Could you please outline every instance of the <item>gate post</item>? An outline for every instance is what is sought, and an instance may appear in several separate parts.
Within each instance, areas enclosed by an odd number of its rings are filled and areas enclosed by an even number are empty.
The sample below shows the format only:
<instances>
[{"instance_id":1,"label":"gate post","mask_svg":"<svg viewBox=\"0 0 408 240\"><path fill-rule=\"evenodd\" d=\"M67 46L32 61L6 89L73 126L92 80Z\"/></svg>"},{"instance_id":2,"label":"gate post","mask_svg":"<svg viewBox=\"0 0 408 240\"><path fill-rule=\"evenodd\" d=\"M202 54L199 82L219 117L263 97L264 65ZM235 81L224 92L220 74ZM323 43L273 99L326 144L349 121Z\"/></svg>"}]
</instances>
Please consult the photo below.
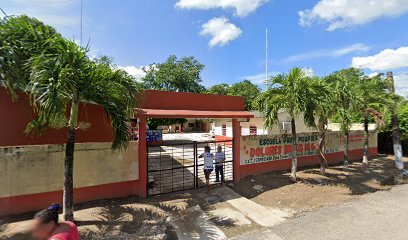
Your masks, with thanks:
<instances>
[{"instance_id":1,"label":"gate post","mask_svg":"<svg viewBox=\"0 0 408 240\"><path fill-rule=\"evenodd\" d=\"M147 172L147 160L146 133L146 116L145 118L144 116L139 118L139 195L142 197L147 197L147 177L148 179Z\"/></svg>"},{"instance_id":2,"label":"gate post","mask_svg":"<svg viewBox=\"0 0 408 240\"><path fill-rule=\"evenodd\" d=\"M197 141L194 141L193 144L194 163L194 183L195 189L198 189L198 158L197 154L198 156L197 147Z\"/></svg>"},{"instance_id":3,"label":"gate post","mask_svg":"<svg viewBox=\"0 0 408 240\"><path fill-rule=\"evenodd\" d=\"M233 142L233 170L234 182L237 183L239 182L240 178L240 131L240 122L236 119L232 119Z\"/></svg>"}]
</instances>

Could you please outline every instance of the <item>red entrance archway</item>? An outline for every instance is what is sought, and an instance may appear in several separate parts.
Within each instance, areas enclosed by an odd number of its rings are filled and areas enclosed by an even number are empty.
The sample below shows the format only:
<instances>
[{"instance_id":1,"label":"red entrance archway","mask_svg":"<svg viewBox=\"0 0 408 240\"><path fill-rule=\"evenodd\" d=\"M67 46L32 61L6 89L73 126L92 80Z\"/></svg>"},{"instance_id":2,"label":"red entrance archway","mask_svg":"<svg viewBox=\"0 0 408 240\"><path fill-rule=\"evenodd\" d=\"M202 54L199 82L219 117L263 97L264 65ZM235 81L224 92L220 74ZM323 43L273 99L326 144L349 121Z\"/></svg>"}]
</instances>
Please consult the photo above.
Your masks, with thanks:
<instances>
[{"instance_id":1,"label":"red entrance archway","mask_svg":"<svg viewBox=\"0 0 408 240\"><path fill-rule=\"evenodd\" d=\"M147 173L146 132L146 118L227 118L232 119L233 141L233 153L234 175L234 181L240 181L240 175L239 169L240 159L240 121L248 121L248 119L253 117L253 114L244 110L244 98L237 96L228 96L214 95L190 93L149 90L144 92L140 99L141 105L137 110L135 118L139 119L139 177L140 181L139 188L139 192L141 196L146 197L148 193L146 187L148 179Z\"/></svg>"}]
</instances>

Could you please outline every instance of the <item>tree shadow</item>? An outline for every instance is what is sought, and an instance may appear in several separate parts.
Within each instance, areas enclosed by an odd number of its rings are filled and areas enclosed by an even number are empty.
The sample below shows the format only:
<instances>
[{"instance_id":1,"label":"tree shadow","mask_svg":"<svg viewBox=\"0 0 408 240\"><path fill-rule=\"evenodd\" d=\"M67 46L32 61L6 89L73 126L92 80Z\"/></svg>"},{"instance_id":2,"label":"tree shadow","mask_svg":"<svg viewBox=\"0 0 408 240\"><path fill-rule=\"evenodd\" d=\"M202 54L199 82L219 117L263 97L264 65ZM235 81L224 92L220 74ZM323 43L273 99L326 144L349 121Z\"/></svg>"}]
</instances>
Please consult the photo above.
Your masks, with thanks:
<instances>
[{"instance_id":1,"label":"tree shadow","mask_svg":"<svg viewBox=\"0 0 408 240\"><path fill-rule=\"evenodd\" d=\"M137 197L133 197L117 199L97 200L85 203L75 204L75 224L79 227L81 239L116 239L120 236L127 235L131 239L160 239L160 234L167 236L167 239L178 239L173 226L169 222L168 217L172 215L182 214L186 209L195 204L191 194L185 193L177 193L155 198L150 198L146 199ZM0 220L0 239L30 239L30 233L14 232L8 235L2 234L15 223L21 226L22 221L32 219L33 213L18 216L8 217Z\"/></svg>"},{"instance_id":2,"label":"tree shadow","mask_svg":"<svg viewBox=\"0 0 408 240\"><path fill-rule=\"evenodd\" d=\"M212 213L212 211L216 209L213 205L205 205L205 207L202 207L207 216L207 220L212 222L216 224L219 228L220 227L228 229L235 227L237 227L236 221L233 219L226 216L224 217L217 216Z\"/></svg>"},{"instance_id":3,"label":"tree shadow","mask_svg":"<svg viewBox=\"0 0 408 240\"><path fill-rule=\"evenodd\" d=\"M350 195L361 195L378 191L388 190L395 184L407 183L406 179L401 181L401 173L395 168L393 160L386 156L382 155L369 160L368 166L363 165L360 161L354 161L349 163L348 168L344 168L342 163L332 164L327 168L324 176L320 174L320 166L298 167L298 174L297 183L301 182L311 186L324 186L345 187L350 190ZM295 184L289 178L289 171L277 171L254 176L249 176L244 179L237 185L231 188L247 198L252 198L270 190L275 190L290 185ZM256 191L253 187L258 184L263 186L262 191Z\"/></svg>"},{"instance_id":4,"label":"tree shadow","mask_svg":"<svg viewBox=\"0 0 408 240\"><path fill-rule=\"evenodd\" d=\"M382 156L382 157L371 159L367 167L358 161L352 162L345 170L342 164L338 164L330 167L321 181L308 181L311 179L307 178L305 180L314 185L343 186L347 187L350 191L350 195L361 195L378 191L389 190L394 185L399 184L398 179L401 179L402 175L394 166L394 161ZM318 175L321 173L316 169L309 169L304 171L304 173L309 173L314 175Z\"/></svg>"},{"instance_id":5,"label":"tree shadow","mask_svg":"<svg viewBox=\"0 0 408 240\"><path fill-rule=\"evenodd\" d=\"M81 233L81 239L95 239L96 236L108 236L114 238L119 235L127 234L132 235L142 236L146 238L153 237L156 235L165 234L166 227L165 215L159 211L155 211L155 209L147 208L136 208L129 206L113 206L104 208L97 220L89 221L76 221L78 227L91 225L95 228L84 233Z\"/></svg>"},{"instance_id":6,"label":"tree shadow","mask_svg":"<svg viewBox=\"0 0 408 240\"><path fill-rule=\"evenodd\" d=\"M166 236L166 239L177 239L177 234L171 222L172 216L181 216L194 202L190 194L186 193L176 193L160 197L155 197L147 199L132 198L124 199L119 199L108 206L105 206L96 221L75 221L80 226L85 227L89 225L93 226L92 230L82 234L83 239L95 239L96 236L104 236L108 235L115 239L115 236L126 234L137 237L139 239L161 239L161 237ZM95 205L100 207L100 204Z\"/></svg>"}]
</instances>

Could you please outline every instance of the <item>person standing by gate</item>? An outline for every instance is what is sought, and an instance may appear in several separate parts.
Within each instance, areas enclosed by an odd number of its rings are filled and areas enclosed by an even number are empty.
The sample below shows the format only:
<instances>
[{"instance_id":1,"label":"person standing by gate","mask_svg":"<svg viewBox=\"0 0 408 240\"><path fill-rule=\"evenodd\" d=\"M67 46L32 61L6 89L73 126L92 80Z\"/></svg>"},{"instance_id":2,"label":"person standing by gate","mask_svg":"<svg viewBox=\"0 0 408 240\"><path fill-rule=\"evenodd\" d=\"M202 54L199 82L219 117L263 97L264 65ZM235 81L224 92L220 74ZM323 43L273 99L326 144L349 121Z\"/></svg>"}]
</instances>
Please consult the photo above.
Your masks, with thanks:
<instances>
[{"instance_id":1,"label":"person standing by gate","mask_svg":"<svg viewBox=\"0 0 408 240\"><path fill-rule=\"evenodd\" d=\"M221 183L224 183L224 173L223 164L225 160L225 154L222 150L222 146L218 146L217 148L217 152L215 154L215 168L216 178L216 182L220 182L220 175L221 177Z\"/></svg>"},{"instance_id":2,"label":"person standing by gate","mask_svg":"<svg viewBox=\"0 0 408 240\"><path fill-rule=\"evenodd\" d=\"M199 158L204 158L204 173L206 181L207 193L209 193L210 187L209 183L210 175L213 170L213 168L214 154L210 152L211 150L212 149L208 146L205 146L205 152L200 155Z\"/></svg>"}]
</instances>

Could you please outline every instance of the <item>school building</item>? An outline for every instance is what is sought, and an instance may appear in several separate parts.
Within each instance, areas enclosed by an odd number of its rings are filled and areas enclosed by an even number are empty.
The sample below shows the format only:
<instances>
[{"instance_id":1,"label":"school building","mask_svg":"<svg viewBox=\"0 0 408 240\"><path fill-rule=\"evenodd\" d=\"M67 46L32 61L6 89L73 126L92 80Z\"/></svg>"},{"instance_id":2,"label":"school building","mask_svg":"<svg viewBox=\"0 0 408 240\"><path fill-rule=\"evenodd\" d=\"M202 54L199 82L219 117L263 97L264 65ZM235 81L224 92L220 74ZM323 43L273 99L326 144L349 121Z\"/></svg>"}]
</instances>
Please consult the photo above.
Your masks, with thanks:
<instances>
[{"instance_id":1,"label":"school building","mask_svg":"<svg viewBox=\"0 0 408 240\"><path fill-rule=\"evenodd\" d=\"M257 135L284 134L291 134L291 118L288 112L282 109L278 113L278 121L272 128L268 128L264 125L265 119L262 113L258 111L250 111L254 116L254 117L245 122L241 122L240 126L241 128L241 136ZM210 127L214 133L216 139L232 139L232 125L230 119L211 119L210 122ZM301 113L295 120L297 133L312 133L318 131L314 128L311 128L307 126L303 119L303 115ZM337 123L328 123L328 131L340 131L340 125ZM364 129L363 124L352 124L351 131L363 131ZM375 131L377 127L376 124L369 124L369 131Z\"/></svg>"},{"instance_id":2,"label":"school building","mask_svg":"<svg viewBox=\"0 0 408 240\"><path fill-rule=\"evenodd\" d=\"M145 197L172 192L204 187L203 161L197 157L206 145L214 149L221 144L227 158L225 164L226 180L237 182L248 175L290 168L291 136L285 133L263 135L260 131L255 135L241 136L242 127L246 126L256 117L254 113L245 111L243 97L157 91L145 91L141 97L140 108L136 109L132 123L138 134L129 144L127 150L111 150L111 144L113 139L111 126L102 107L89 103L80 103L79 114L79 121L91 124L87 130L77 130L74 160L74 199L76 203L100 199L126 197L134 195ZM47 129L42 135L28 135L23 131L34 116L28 97L21 92L17 101L12 101L5 88L0 88L0 216L10 215L39 210L47 206L52 202L62 203L63 176L66 134L66 129ZM148 131L146 122L147 118L172 118L205 119L217 121L221 119L229 125L231 139L217 139L213 141L201 142L149 144L146 140ZM297 152L300 166L318 164L314 144L317 140L319 133L303 133L298 136ZM326 139L326 156L331 163L342 161L343 151L343 137L337 132L331 132ZM356 160L362 158L363 134L360 130L350 133L350 158ZM377 134L371 131L369 152L371 156L377 155Z\"/></svg>"}]
</instances>

